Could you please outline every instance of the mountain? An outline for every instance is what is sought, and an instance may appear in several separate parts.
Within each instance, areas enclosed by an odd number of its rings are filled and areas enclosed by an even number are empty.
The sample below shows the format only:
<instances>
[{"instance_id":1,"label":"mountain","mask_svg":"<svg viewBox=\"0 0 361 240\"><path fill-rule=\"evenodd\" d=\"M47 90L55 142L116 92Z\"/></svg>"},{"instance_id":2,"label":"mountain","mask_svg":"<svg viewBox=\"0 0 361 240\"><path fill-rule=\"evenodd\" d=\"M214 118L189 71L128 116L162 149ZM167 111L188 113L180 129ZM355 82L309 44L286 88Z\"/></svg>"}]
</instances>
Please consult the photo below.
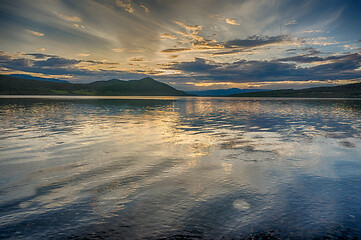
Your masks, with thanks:
<instances>
[{"instance_id":1,"label":"mountain","mask_svg":"<svg viewBox=\"0 0 361 240\"><path fill-rule=\"evenodd\" d=\"M245 93L233 94L228 96L233 97L285 97L308 98L361 98L361 83L357 83L330 87L316 87L297 90L292 89L276 90L260 92Z\"/></svg>"},{"instance_id":2,"label":"mountain","mask_svg":"<svg viewBox=\"0 0 361 240\"><path fill-rule=\"evenodd\" d=\"M176 89L166 84L156 81L151 78L144 78L140 80L135 80L125 81L114 79L106 81L100 81L84 84L75 84L67 82L62 83L33 80L18 78L4 75L0 75L0 95L87 95L120 96L187 96L188 94L182 91Z\"/></svg>"},{"instance_id":3,"label":"mountain","mask_svg":"<svg viewBox=\"0 0 361 240\"><path fill-rule=\"evenodd\" d=\"M22 74L10 74L12 75L8 75L10 76L18 78L34 80L43 81L53 82L64 83L69 83L68 81L62 80L51 78L47 78L35 77L30 75Z\"/></svg>"},{"instance_id":4,"label":"mountain","mask_svg":"<svg viewBox=\"0 0 361 240\"><path fill-rule=\"evenodd\" d=\"M250 92L269 91L269 89L245 89L231 88L229 89L220 89L212 90L194 91L185 91L188 93L193 95L204 96L225 96L233 94L244 93Z\"/></svg>"}]
</instances>

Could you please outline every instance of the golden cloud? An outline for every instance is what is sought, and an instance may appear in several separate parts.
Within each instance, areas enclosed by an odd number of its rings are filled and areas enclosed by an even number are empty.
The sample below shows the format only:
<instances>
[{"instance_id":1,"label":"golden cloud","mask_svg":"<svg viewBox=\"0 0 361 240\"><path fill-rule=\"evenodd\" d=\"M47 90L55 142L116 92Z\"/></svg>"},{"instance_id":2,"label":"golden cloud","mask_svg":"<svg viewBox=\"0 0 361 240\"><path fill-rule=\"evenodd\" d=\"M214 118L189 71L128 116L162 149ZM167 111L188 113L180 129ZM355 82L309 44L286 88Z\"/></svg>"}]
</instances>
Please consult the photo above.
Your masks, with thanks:
<instances>
[{"instance_id":1,"label":"golden cloud","mask_svg":"<svg viewBox=\"0 0 361 240\"><path fill-rule=\"evenodd\" d=\"M30 30L26 30L27 32L35 36L42 36L40 37L44 36L44 34L36 31Z\"/></svg>"},{"instance_id":2,"label":"golden cloud","mask_svg":"<svg viewBox=\"0 0 361 240\"><path fill-rule=\"evenodd\" d=\"M198 25L193 26L185 24L179 21L174 20L173 22L182 27L188 30L193 31L197 31L202 30L202 26Z\"/></svg>"},{"instance_id":3,"label":"golden cloud","mask_svg":"<svg viewBox=\"0 0 361 240\"><path fill-rule=\"evenodd\" d=\"M91 54L85 53L80 53L76 55L84 57L86 57L90 55Z\"/></svg>"},{"instance_id":4,"label":"golden cloud","mask_svg":"<svg viewBox=\"0 0 361 240\"><path fill-rule=\"evenodd\" d=\"M119 0L116 0L116 5L123 8L125 10L130 13L133 13L134 11L133 6L132 8L131 4L129 0L127 3L123 1Z\"/></svg>"},{"instance_id":5,"label":"golden cloud","mask_svg":"<svg viewBox=\"0 0 361 240\"><path fill-rule=\"evenodd\" d=\"M123 52L126 50L123 48L115 48L111 49L111 51L119 53L119 52Z\"/></svg>"},{"instance_id":6,"label":"golden cloud","mask_svg":"<svg viewBox=\"0 0 361 240\"><path fill-rule=\"evenodd\" d=\"M149 13L150 11L148 8L143 5L138 5L144 9L145 13Z\"/></svg>"},{"instance_id":7,"label":"golden cloud","mask_svg":"<svg viewBox=\"0 0 361 240\"><path fill-rule=\"evenodd\" d=\"M81 25L74 23L73 26L79 28L83 29L86 28L82 25Z\"/></svg>"},{"instance_id":8,"label":"golden cloud","mask_svg":"<svg viewBox=\"0 0 361 240\"><path fill-rule=\"evenodd\" d=\"M73 22L80 22L82 21L81 18L77 17L78 16L73 16L60 13L56 12L53 13L64 20L70 21Z\"/></svg>"},{"instance_id":9,"label":"golden cloud","mask_svg":"<svg viewBox=\"0 0 361 240\"><path fill-rule=\"evenodd\" d=\"M226 19L226 23L233 25L241 25L235 21L237 20L231 19L226 18L225 21Z\"/></svg>"},{"instance_id":10,"label":"golden cloud","mask_svg":"<svg viewBox=\"0 0 361 240\"><path fill-rule=\"evenodd\" d=\"M165 33L161 35L161 38L175 40L177 37L176 36Z\"/></svg>"}]
</instances>

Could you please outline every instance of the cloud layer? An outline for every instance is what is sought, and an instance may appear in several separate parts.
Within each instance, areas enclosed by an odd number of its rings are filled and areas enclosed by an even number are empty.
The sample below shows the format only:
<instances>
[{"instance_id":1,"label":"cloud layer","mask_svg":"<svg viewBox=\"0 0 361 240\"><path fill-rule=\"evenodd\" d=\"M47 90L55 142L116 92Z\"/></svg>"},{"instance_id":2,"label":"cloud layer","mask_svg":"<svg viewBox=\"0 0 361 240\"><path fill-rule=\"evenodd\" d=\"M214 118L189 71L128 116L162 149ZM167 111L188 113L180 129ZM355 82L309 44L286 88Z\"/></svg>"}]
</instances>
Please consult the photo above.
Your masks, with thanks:
<instances>
[{"instance_id":1,"label":"cloud layer","mask_svg":"<svg viewBox=\"0 0 361 240\"><path fill-rule=\"evenodd\" d=\"M0 74L25 74L46 76L77 82L87 82L100 79L117 78L125 80L143 77L147 75L182 89L188 89L215 86L222 84L260 84L276 82L278 87L305 87L315 84L343 83L360 80L360 67L361 35L359 28L361 3L355 0L345 1L330 0L326 6L322 0L307 1L277 0L227 0L221 2L217 0L185 0L181 1L167 0L158 1L108 0L71 1L67 0L49 1L4 0L0 6L0 25L2 33L0 40Z\"/></svg>"}]
</instances>

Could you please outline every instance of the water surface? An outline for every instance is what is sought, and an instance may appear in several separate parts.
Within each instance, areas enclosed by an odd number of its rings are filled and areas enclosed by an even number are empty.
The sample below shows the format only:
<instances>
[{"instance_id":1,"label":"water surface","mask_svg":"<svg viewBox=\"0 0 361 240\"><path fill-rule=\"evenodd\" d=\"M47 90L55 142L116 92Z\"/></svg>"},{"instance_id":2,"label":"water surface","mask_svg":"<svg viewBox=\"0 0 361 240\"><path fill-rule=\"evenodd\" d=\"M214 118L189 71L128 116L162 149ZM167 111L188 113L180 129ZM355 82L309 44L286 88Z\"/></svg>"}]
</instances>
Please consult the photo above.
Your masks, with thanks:
<instances>
[{"instance_id":1,"label":"water surface","mask_svg":"<svg viewBox=\"0 0 361 240\"><path fill-rule=\"evenodd\" d=\"M307 99L169 98L124 98L29 97L25 98L0 98L0 239L84 238L97 237L120 239L198 238L211 239L239 239L263 235L294 239L327 238L351 238L361 235L361 100Z\"/></svg>"}]
</instances>

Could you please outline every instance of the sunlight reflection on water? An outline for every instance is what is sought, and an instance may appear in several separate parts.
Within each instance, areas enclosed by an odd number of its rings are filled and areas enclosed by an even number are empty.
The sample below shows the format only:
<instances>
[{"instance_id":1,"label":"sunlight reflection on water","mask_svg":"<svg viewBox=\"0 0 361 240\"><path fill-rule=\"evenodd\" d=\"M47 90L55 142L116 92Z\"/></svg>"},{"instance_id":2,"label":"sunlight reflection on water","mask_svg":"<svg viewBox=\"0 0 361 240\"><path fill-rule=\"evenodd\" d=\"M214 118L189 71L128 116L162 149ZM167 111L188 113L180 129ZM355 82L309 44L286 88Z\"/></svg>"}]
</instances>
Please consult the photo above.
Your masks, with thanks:
<instances>
[{"instance_id":1,"label":"sunlight reflection on water","mask_svg":"<svg viewBox=\"0 0 361 240\"><path fill-rule=\"evenodd\" d=\"M0 132L0 238L61 238L72 234L83 236L90 232L102 232L126 239L168 237L180 234L192 234L206 238L239 238L256 231L267 232L271 230L282 236L294 238L314 237L345 233L360 234L361 204L361 101L341 100L307 100L203 98L146 98L122 99L64 98L50 98L0 99L0 120L2 125Z\"/></svg>"}]
</instances>

